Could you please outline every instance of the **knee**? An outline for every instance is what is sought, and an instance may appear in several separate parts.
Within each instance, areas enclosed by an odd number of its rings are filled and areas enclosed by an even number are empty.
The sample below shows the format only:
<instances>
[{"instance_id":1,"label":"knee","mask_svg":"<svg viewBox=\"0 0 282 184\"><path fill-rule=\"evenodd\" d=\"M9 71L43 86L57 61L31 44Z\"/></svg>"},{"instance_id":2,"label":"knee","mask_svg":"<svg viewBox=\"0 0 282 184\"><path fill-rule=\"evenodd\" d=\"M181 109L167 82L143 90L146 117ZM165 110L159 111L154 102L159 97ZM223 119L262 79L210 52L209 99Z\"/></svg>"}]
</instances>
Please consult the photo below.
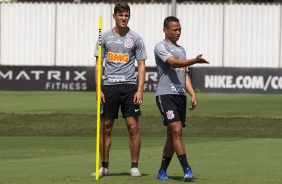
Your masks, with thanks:
<instances>
[{"instance_id":1,"label":"knee","mask_svg":"<svg viewBox=\"0 0 282 184\"><path fill-rule=\"evenodd\" d=\"M104 134L109 135L111 133L112 127L108 125L106 125L102 123L101 126L101 131L100 129L101 134Z\"/></svg>"},{"instance_id":2,"label":"knee","mask_svg":"<svg viewBox=\"0 0 282 184\"><path fill-rule=\"evenodd\" d=\"M171 133L172 137L175 138L181 138L182 136L182 129L180 128L178 128L171 131Z\"/></svg>"},{"instance_id":3,"label":"knee","mask_svg":"<svg viewBox=\"0 0 282 184\"><path fill-rule=\"evenodd\" d=\"M136 125L132 125L128 127L128 132L130 136L130 137L134 138L138 135L139 131L138 130L138 126Z\"/></svg>"}]
</instances>

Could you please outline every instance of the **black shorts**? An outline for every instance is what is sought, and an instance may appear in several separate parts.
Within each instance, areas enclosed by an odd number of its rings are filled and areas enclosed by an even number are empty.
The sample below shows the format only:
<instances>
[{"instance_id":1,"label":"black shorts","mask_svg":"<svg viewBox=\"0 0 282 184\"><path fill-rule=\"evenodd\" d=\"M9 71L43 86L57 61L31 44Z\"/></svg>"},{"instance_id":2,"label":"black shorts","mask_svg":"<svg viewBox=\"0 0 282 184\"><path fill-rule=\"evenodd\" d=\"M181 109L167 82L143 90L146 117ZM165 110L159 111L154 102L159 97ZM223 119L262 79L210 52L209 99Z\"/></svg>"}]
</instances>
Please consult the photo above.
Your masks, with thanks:
<instances>
[{"instance_id":1,"label":"black shorts","mask_svg":"<svg viewBox=\"0 0 282 184\"><path fill-rule=\"evenodd\" d=\"M161 96L156 96L156 102L161 114L163 120L164 126L166 126L170 123L178 121L181 121L182 125L182 127L185 127L186 125L186 105L187 99L185 95L159 95Z\"/></svg>"},{"instance_id":2,"label":"black shorts","mask_svg":"<svg viewBox=\"0 0 282 184\"><path fill-rule=\"evenodd\" d=\"M139 105L135 105L133 101L134 101L134 96L137 91L137 85L133 84L119 84L117 85L103 85L102 88L105 98L105 102L103 106L101 106L101 116L105 118L116 119L118 119L119 106L121 106L121 110L123 117L123 118L140 116L141 115L141 111Z\"/></svg>"}]
</instances>

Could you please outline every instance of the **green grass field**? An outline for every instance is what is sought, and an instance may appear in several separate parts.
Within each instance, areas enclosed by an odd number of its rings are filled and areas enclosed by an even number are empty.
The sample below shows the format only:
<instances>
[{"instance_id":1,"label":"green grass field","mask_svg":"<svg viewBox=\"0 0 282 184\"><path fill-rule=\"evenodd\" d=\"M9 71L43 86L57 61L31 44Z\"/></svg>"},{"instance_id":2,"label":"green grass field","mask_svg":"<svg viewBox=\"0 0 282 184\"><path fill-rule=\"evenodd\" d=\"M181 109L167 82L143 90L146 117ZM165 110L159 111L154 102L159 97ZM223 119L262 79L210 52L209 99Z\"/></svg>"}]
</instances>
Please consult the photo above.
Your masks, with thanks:
<instances>
[{"instance_id":1,"label":"green grass field","mask_svg":"<svg viewBox=\"0 0 282 184\"><path fill-rule=\"evenodd\" d=\"M140 118L140 130L142 138L142 144L139 167L144 177L137 179L129 177L130 156L128 146L128 138L123 118L118 119L113 131L113 141L110 154L110 159L111 176L102 178L97 181L89 174L95 170L96 101L94 92L20 92L0 91L0 184L24 183L28 184L71 183L122 183L126 184L137 183L156 184L165 182L156 179L156 175L160 165L164 141L165 129L162 125L158 110L155 104L155 98L153 93L144 93L144 103L141 108L143 114ZM282 115L281 111L282 95L244 94L208 94L198 93L198 106L196 110L187 114L188 125L183 131L189 162L196 176L195 183L220 183L224 184L259 183L281 183L282 175L281 153L282 149ZM174 156L167 173L171 179L168 183L178 183L183 182L180 164Z\"/></svg>"},{"instance_id":2,"label":"green grass field","mask_svg":"<svg viewBox=\"0 0 282 184\"><path fill-rule=\"evenodd\" d=\"M96 94L93 92L20 92L0 91L0 98L1 102L0 111L2 113L33 114L96 114ZM206 94L200 93L197 94L198 102L198 106L196 110L188 114L188 116L207 117L247 117L270 118L282 118L281 107L282 99L282 95L266 94ZM144 93L144 101L142 108L143 115L147 116L151 115L158 116L160 115L156 106L154 93L149 93Z\"/></svg>"}]
</instances>

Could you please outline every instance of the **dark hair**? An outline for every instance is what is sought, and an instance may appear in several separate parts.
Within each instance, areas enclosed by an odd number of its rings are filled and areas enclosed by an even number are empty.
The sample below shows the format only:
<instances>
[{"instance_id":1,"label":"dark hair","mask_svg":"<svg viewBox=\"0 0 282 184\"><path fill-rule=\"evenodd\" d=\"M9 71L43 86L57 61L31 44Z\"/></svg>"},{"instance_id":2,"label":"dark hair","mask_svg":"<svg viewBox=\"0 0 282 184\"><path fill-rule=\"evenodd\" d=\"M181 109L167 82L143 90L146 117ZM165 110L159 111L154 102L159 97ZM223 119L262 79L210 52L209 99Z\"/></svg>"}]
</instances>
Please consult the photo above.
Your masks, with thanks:
<instances>
[{"instance_id":1,"label":"dark hair","mask_svg":"<svg viewBox=\"0 0 282 184\"><path fill-rule=\"evenodd\" d=\"M168 27L169 22L179 22L179 19L173 16L168 16L170 17L166 17L164 21L164 26L163 24L164 28L168 28L169 26Z\"/></svg>"},{"instance_id":2,"label":"dark hair","mask_svg":"<svg viewBox=\"0 0 282 184\"><path fill-rule=\"evenodd\" d=\"M119 12L129 12L130 15L130 8L128 4L124 2L120 2L116 4L114 8L114 14L117 14Z\"/></svg>"}]
</instances>

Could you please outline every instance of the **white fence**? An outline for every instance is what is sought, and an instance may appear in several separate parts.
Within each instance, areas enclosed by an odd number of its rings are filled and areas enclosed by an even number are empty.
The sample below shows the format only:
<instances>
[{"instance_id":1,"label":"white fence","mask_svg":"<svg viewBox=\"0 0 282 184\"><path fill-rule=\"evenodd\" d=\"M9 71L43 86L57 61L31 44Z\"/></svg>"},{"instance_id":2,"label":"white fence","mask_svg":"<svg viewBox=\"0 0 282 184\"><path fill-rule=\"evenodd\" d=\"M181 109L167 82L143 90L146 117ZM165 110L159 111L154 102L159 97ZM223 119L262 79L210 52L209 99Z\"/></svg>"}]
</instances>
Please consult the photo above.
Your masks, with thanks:
<instances>
[{"instance_id":1,"label":"white fence","mask_svg":"<svg viewBox=\"0 0 282 184\"><path fill-rule=\"evenodd\" d=\"M114 26L112 16L114 4L93 3L89 4L31 3L1 3L0 7L1 19L0 65L11 65L70 66L91 66L95 65L94 49L98 35L98 18L103 17L103 30L107 30ZM192 4L177 4L177 16L180 20L182 27L182 35L178 43L186 48L188 58L194 57L198 54L202 53L204 57L211 61L210 67L249 67L282 68L281 51L282 39L281 35L282 19L282 10L280 5L252 4ZM155 66L153 51L155 44L165 38L162 30L164 18L171 14L171 4L130 4L131 10L131 18L129 26L143 37L148 54L147 66Z\"/></svg>"}]
</instances>

